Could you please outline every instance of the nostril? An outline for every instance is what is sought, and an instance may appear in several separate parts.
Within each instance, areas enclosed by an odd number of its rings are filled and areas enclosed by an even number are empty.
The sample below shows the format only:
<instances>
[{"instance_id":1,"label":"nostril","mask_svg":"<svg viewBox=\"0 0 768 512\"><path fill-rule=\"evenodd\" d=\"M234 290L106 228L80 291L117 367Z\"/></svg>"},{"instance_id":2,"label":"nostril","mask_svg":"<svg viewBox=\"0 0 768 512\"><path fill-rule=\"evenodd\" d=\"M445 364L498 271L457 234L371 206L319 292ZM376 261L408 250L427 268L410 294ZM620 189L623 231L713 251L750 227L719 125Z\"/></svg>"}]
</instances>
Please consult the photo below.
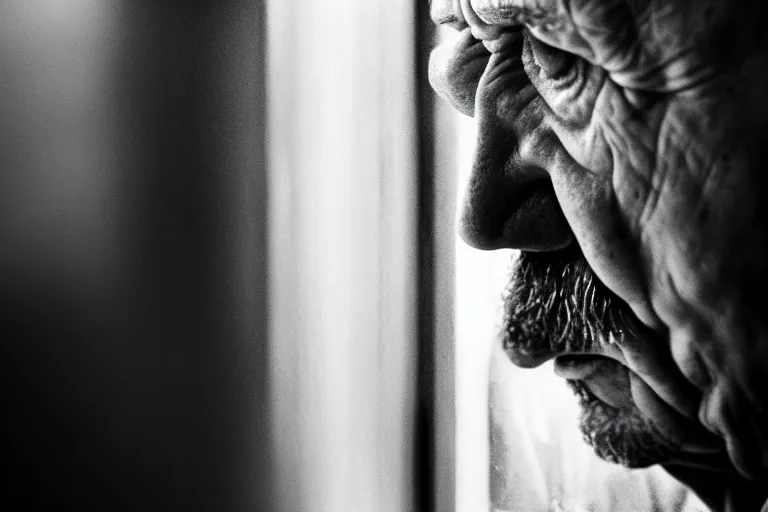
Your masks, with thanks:
<instances>
[{"instance_id":1,"label":"nostril","mask_svg":"<svg viewBox=\"0 0 768 512\"><path fill-rule=\"evenodd\" d=\"M460 221L459 230L461 236L467 244L481 250L516 249L531 251L553 251L565 248L573 241L573 234L561 210L549 179L526 184L516 183L512 180L502 183L483 183L469 189Z\"/></svg>"},{"instance_id":2,"label":"nostril","mask_svg":"<svg viewBox=\"0 0 768 512\"><path fill-rule=\"evenodd\" d=\"M498 234L498 230L481 223L476 222L473 217L462 216L459 226L459 235L465 243L479 250L495 250L503 248L503 242Z\"/></svg>"}]
</instances>

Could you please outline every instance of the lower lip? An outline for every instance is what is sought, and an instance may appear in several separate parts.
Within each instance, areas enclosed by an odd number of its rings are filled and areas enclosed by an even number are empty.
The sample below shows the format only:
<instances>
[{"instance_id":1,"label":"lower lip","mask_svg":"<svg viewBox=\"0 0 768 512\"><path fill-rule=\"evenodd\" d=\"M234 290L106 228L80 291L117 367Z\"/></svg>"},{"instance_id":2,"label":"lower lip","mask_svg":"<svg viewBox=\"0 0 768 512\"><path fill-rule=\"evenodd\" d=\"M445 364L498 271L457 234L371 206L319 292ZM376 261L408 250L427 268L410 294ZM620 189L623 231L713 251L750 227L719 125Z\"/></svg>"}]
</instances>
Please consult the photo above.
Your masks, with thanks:
<instances>
[{"instance_id":1,"label":"lower lip","mask_svg":"<svg viewBox=\"0 0 768 512\"><path fill-rule=\"evenodd\" d=\"M572 380L583 380L595 373L604 362L604 358L593 356L559 356L554 363L554 371L556 375L562 378Z\"/></svg>"}]
</instances>

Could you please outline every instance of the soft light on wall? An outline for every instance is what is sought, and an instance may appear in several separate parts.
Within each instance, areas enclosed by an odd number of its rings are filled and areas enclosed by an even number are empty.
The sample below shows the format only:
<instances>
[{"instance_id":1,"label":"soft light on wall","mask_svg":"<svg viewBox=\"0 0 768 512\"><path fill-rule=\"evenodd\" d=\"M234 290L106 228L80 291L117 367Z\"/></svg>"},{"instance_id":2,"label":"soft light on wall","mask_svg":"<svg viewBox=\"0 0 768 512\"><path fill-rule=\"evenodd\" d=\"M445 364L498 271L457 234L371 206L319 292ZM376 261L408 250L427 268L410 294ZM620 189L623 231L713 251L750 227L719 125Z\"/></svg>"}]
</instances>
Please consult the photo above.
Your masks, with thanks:
<instances>
[{"instance_id":1,"label":"soft light on wall","mask_svg":"<svg viewBox=\"0 0 768 512\"><path fill-rule=\"evenodd\" d=\"M412 511L415 501L413 453L416 389L416 219L417 167L415 99L415 7L409 0L380 3L349 0L332 4L281 0L267 2L269 26L269 147L272 215L270 219L271 371L275 463L279 511Z\"/></svg>"}]
</instances>

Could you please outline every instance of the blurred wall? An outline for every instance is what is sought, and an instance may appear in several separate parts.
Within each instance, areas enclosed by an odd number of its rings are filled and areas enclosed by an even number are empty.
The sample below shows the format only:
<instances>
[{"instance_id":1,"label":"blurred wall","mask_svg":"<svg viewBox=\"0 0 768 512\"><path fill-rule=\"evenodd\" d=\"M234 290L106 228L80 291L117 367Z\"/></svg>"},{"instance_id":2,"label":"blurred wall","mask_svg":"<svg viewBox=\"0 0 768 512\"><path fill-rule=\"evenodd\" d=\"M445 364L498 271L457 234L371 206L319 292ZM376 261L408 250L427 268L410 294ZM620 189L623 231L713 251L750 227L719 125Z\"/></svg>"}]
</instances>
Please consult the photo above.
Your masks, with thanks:
<instances>
[{"instance_id":1,"label":"blurred wall","mask_svg":"<svg viewBox=\"0 0 768 512\"><path fill-rule=\"evenodd\" d=\"M22 504L22 509L179 510L269 510L268 403L266 396L266 182L264 166L264 22L261 1L140 2L84 0L10 1L0 2L0 290L2 351L4 499Z\"/></svg>"},{"instance_id":2,"label":"blurred wall","mask_svg":"<svg viewBox=\"0 0 768 512\"><path fill-rule=\"evenodd\" d=\"M270 355L273 382L277 507L279 512L403 512L416 510L415 465L420 447L416 445L418 318L417 200L419 192L415 50L416 33L415 4L412 0L377 2L346 0L329 3L295 0L268 0L269 18L269 125L270 197L276 198L270 219L270 284L273 312L270 323L273 346Z\"/></svg>"}]
</instances>

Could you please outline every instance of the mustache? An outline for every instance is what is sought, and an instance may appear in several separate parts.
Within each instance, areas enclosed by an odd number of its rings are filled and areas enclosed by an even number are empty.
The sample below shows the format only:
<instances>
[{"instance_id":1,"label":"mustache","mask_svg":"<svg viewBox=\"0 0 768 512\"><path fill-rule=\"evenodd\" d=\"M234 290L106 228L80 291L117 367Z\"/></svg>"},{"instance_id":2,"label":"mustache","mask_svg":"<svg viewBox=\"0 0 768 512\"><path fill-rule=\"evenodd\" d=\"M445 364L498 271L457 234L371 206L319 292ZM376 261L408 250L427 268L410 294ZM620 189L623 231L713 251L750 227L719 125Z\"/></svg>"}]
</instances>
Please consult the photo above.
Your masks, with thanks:
<instances>
[{"instance_id":1,"label":"mustache","mask_svg":"<svg viewBox=\"0 0 768 512\"><path fill-rule=\"evenodd\" d=\"M503 346L512 361L534 361L533 366L564 353L602 353L601 348L612 343L620 343L630 336L639 339L652 334L634 315L628 306L605 287L592 270L576 243L558 252L521 252L515 263L509 286L505 295ZM585 381L569 380L568 385L579 398L581 411L580 428L584 438L600 458L632 468L645 467L669 460L679 451L636 407L616 409L605 404L593 394ZM602 364L620 368L621 363L607 359Z\"/></svg>"},{"instance_id":2,"label":"mustache","mask_svg":"<svg viewBox=\"0 0 768 512\"><path fill-rule=\"evenodd\" d=\"M554 252L521 252L514 265L511 279L504 296L504 317L502 338L505 351L528 356L546 357L564 353L592 353L611 343L620 343L626 336L636 334L639 328L633 314L627 305L606 288L593 272L576 244L572 244L568 248Z\"/></svg>"}]
</instances>

